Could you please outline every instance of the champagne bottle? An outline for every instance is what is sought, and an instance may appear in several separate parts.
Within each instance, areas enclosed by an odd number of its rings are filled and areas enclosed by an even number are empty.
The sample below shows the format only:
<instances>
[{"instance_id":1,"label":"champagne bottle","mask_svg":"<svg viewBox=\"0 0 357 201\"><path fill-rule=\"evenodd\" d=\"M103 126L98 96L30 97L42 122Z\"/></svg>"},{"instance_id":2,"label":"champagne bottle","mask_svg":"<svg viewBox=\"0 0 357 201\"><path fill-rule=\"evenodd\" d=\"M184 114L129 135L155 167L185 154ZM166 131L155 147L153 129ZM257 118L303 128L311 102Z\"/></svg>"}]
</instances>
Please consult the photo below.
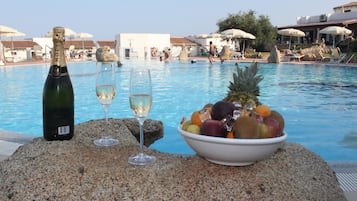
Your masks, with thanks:
<instances>
[{"instance_id":1,"label":"champagne bottle","mask_svg":"<svg viewBox=\"0 0 357 201\"><path fill-rule=\"evenodd\" d=\"M70 140L74 134L74 96L72 84L68 72L64 52L65 31L63 27L55 27L52 32L53 36L53 44L51 65L43 90L43 135L46 140Z\"/></svg>"}]
</instances>

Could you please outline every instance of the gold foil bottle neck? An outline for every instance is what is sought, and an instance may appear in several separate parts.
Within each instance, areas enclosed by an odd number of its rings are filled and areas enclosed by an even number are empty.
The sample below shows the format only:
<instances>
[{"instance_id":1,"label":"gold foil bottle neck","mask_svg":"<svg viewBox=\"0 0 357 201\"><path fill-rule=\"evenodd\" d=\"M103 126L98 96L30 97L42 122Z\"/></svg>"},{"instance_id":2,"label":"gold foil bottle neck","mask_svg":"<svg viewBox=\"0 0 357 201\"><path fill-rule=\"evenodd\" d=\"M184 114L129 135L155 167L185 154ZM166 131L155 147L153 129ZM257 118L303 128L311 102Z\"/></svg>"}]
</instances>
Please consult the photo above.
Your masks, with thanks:
<instances>
[{"instance_id":1,"label":"gold foil bottle neck","mask_svg":"<svg viewBox=\"0 0 357 201\"><path fill-rule=\"evenodd\" d=\"M51 65L55 65L57 66L64 67L66 66L66 62L64 52L65 33L65 29L62 27L54 27L52 32L53 42L53 48L52 52L53 52L52 56L52 60Z\"/></svg>"},{"instance_id":2,"label":"gold foil bottle neck","mask_svg":"<svg viewBox=\"0 0 357 201\"><path fill-rule=\"evenodd\" d=\"M54 27L53 30L53 42L64 42L65 40L65 29L62 27Z\"/></svg>"}]
</instances>

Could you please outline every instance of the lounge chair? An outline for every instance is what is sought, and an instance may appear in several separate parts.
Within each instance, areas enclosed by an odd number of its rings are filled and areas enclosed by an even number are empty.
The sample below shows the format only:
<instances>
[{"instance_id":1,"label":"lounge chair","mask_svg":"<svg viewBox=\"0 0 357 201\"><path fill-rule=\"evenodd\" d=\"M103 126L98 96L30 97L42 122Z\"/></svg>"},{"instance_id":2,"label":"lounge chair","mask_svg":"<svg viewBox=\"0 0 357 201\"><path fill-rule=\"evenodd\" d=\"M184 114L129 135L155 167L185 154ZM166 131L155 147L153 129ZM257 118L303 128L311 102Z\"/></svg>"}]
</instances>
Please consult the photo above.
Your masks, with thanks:
<instances>
[{"instance_id":1,"label":"lounge chair","mask_svg":"<svg viewBox=\"0 0 357 201\"><path fill-rule=\"evenodd\" d=\"M297 53L293 53L291 57L290 56L290 60L298 60L298 62L301 62L301 57L302 59L305 55Z\"/></svg>"},{"instance_id":2,"label":"lounge chair","mask_svg":"<svg viewBox=\"0 0 357 201\"><path fill-rule=\"evenodd\" d=\"M306 55L299 53L293 52L289 51L291 52L287 52L284 57L283 59L284 61L288 61L288 62L292 60L298 60L296 61L301 62L301 58L302 58Z\"/></svg>"},{"instance_id":3,"label":"lounge chair","mask_svg":"<svg viewBox=\"0 0 357 201\"><path fill-rule=\"evenodd\" d=\"M330 54L326 55L324 54L320 51L319 50L319 55L321 58L321 62L325 61L326 60L330 62L331 63L340 63L345 59L347 55L341 52L339 48L334 48L330 50Z\"/></svg>"},{"instance_id":4,"label":"lounge chair","mask_svg":"<svg viewBox=\"0 0 357 201\"><path fill-rule=\"evenodd\" d=\"M346 61L345 63L347 64L352 60L355 55L353 53Z\"/></svg>"}]
</instances>

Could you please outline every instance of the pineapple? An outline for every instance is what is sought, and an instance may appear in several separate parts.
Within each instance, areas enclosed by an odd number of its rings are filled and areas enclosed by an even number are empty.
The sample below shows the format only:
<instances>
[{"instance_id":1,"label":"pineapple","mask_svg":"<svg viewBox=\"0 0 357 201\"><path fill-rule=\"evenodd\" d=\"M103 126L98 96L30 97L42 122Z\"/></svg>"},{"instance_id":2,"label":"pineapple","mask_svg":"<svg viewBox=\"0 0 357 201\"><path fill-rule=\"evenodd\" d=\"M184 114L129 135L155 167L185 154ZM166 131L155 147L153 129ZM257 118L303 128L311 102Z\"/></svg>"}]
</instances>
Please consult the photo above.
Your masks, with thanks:
<instances>
[{"instance_id":1,"label":"pineapple","mask_svg":"<svg viewBox=\"0 0 357 201\"><path fill-rule=\"evenodd\" d=\"M250 67L246 67L243 69L239 68L237 62L236 65L237 73L233 73L233 80L228 87L229 90L227 96L223 99L226 101L238 103L244 108L254 108L261 104L258 99L259 93L259 88L258 84L264 78L260 75L257 75L258 67L257 63L252 63Z\"/></svg>"}]
</instances>

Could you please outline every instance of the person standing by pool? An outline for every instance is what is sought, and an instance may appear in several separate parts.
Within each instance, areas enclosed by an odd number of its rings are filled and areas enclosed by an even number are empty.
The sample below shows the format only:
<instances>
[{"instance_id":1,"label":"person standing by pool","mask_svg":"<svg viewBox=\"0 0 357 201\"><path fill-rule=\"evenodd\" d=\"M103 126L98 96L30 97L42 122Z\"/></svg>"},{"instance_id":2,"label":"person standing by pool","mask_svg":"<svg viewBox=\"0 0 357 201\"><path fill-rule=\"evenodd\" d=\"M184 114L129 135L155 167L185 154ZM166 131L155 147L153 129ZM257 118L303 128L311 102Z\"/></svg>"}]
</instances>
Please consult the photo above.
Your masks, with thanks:
<instances>
[{"instance_id":1,"label":"person standing by pool","mask_svg":"<svg viewBox=\"0 0 357 201\"><path fill-rule=\"evenodd\" d=\"M208 58L210 63L212 64L214 62L214 58L213 60L216 50L215 44L214 46L211 40L210 42L209 45L209 51Z\"/></svg>"}]
</instances>

